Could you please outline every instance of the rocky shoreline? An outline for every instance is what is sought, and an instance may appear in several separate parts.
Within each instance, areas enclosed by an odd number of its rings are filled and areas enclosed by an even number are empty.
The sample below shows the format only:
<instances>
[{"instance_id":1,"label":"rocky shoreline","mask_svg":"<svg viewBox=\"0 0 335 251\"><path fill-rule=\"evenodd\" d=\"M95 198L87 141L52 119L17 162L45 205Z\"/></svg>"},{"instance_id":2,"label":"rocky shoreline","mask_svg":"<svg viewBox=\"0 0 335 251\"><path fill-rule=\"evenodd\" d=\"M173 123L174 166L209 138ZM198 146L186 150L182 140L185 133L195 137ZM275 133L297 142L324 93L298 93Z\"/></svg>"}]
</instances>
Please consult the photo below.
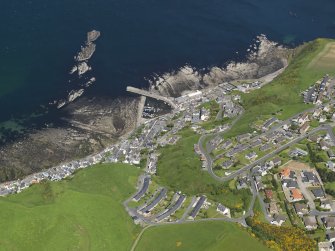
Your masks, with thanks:
<instances>
[{"instance_id":1,"label":"rocky shoreline","mask_svg":"<svg viewBox=\"0 0 335 251\"><path fill-rule=\"evenodd\" d=\"M131 132L140 124L139 107L143 107L143 98L120 98L115 100L96 98L89 100L85 98L79 98L84 91L84 87L70 92L67 99L62 108L67 115L63 119L65 126L61 128L48 128L31 133L23 139L3 146L0 150L0 181L13 180L47 168L87 156L100 151ZM231 63L225 68L213 67L206 73L199 72L189 66L184 67L176 72L165 74L152 80L150 90L166 96L179 96L191 90L210 88L223 82L242 79L263 78L263 84L269 81L282 72L287 65L287 57L292 51L269 41L264 37L259 37L257 51L251 52L245 63ZM88 41L92 42L99 37L96 33L92 34L88 32ZM94 77L84 83L88 86L95 81Z\"/></svg>"},{"instance_id":2,"label":"rocky shoreline","mask_svg":"<svg viewBox=\"0 0 335 251\"><path fill-rule=\"evenodd\" d=\"M287 65L287 58L293 50L284 47L274 42L267 39L265 35L260 35L247 51L249 52L245 62L230 62L227 66L223 67L215 66L205 70L198 70L188 65L185 66L176 71L154 76L149 81L151 91L153 91L165 96L177 97L185 94L185 92L193 90L201 89L217 85L224 82L248 79L259 79L271 74L286 67Z\"/></svg>"}]
</instances>

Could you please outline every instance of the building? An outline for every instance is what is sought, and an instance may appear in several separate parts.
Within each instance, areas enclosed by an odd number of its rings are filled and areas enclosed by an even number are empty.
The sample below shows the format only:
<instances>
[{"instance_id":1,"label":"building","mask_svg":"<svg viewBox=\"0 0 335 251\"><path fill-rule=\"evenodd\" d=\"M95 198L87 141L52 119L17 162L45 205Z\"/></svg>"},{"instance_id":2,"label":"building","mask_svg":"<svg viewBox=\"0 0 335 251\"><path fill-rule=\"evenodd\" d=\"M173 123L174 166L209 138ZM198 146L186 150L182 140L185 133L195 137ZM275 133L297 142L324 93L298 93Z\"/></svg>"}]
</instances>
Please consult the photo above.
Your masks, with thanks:
<instances>
[{"instance_id":1,"label":"building","mask_svg":"<svg viewBox=\"0 0 335 251\"><path fill-rule=\"evenodd\" d=\"M248 160L252 160L257 158L259 156L255 153L257 152L251 152L247 154L246 153L245 158L247 158Z\"/></svg>"},{"instance_id":2,"label":"building","mask_svg":"<svg viewBox=\"0 0 335 251\"><path fill-rule=\"evenodd\" d=\"M312 193L316 199L324 198L325 196L325 194L322 188L315 188L311 190Z\"/></svg>"},{"instance_id":3,"label":"building","mask_svg":"<svg viewBox=\"0 0 335 251\"><path fill-rule=\"evenodd\" d=\"M230 218L231 217L230 214L230 209L219 203L217 207L216 211L223 215L224 215Z\"/></svg>"},{"instance_id":4,"label":"building","mask_svg":"<svg viewBox=\"0 0 335 251\"><path fill-rule=\"evenodd\" d=\"M285 179L293 179L295 178L295 174L293 170L292 172L289 168L285 167L287 168L282 169L280 173L280 176L282 180Z\"/></svg>"},{"instance_id":5,"label":"building","mask_svg":"<svg viewBox=\"0 0 335 251\"><path fill-rule=\"evenodd\" d=\"M286 218L285 216L276 214L275 216L274 214L272 221L271 219L271 224L278 226L280 226L285 222Z\"/></svg>"},{"instance_id":6,"label":"building","mask_svg":"<svg viewBox=\"0 0 335 251\"><path fill-rule=\"evenodd\" d=\"M328 232L326 235L326 239L330 242L334 242L335 240L335 232Z\"/></svg>"},{"instance_id":7,"label":"building","mask_svg":"<svg viewBox=\"0 0 335 251\"><path fill-rule=\"evenodd\" d=\"M189 218L194 219L195 219L201 208L205 202L206 201L206 197L205 196L201 196L198 200L190 213Z\"/></svg>"},{"instance_id":8,"label":"building","mask_svg":"<svg viewBox=\"0 0 335 251\"><path fill-rule=\"evenodd\" d=\"M291 189L290 192L292 201L297 201L302 200L304 199L303 195L299 189L295 188L293 189Z\"/></svg>"},{"instance_id":9,"label":"building","mask_svg":"<svg viewBox=\"0 0 335 251\"><path fill-rule=\"evenodd\" d=\"M294 208L298 216L299 215L301 218L304 215L309 213L309 210L307 204L303 203L295 203L294 206Z\"/></svg>"},{"instance_id":10,"label":"building","mask_svg":"<svg viewBox=\"0 0 335 251\"><path fill-rule=\"evenodd\" d=\"M333 251L334 249L332 242L319 242L318 245L318 250L321 251Z\"/></svg>"},{"instance_id":11,"label":"building","mask_svg":"<svg viewBox=\"0 0 335 251\"><path fill-rule=\"evenodd\" d=\"M307 132L310 127L309 122L305 122L299 129L299 133L302 134Z\"/></svg>"},{"instance_id":12,"label":"building","mask_svg":"<svg viewBox=\"0 0 335 251\"><path fill-rule=\"evenodd\" d=\"M335 155L332 150L328 150L327 153L328 157L331 159L335 159Z\"/></svg>"},{"instance_id":13,"label":"building","mask_svg":"<svg viewBox=\"0 0 335 251\"><path fill-rule=\"evenodd\" d=\"M332 229L334 229L335 227L335 217L324 217L323 219L322 217L322 222L323 222L325 227L327 230Z\"/></svg>"},{"instance_id":14,"label":"building","mask_svg":"<svg viewBox=\"0 0 335 251\"><path fill-rule=\"evenodd\" d=\"M312 230L316 229L318 225L317 224L316 218L313 216L304 216L303 219L304 224L306 229L308 230Z\"/></svg>"},{"instance_id":15,"label":"building","mask_svg":"<svg viewBox=\"0 0 335 251\"><path fill-rule=\"evenodd\" d=\"M319 184L319 181L315 174L312 172L306 171L302 171L304 172L301 172L302 181L305 183L315 184Z\"/></svg>"},{"instance_id":16,"label":"building","mask_svg":"<svg viewBox=\"0 0 335 251\"><path fill-rule=\"evenodd\" d=\"M279 166L280 166L282 162L280 158L279 157L275 157L272 161L273 161L274 166L278 167Z\"/></svg>"}]
</instances>

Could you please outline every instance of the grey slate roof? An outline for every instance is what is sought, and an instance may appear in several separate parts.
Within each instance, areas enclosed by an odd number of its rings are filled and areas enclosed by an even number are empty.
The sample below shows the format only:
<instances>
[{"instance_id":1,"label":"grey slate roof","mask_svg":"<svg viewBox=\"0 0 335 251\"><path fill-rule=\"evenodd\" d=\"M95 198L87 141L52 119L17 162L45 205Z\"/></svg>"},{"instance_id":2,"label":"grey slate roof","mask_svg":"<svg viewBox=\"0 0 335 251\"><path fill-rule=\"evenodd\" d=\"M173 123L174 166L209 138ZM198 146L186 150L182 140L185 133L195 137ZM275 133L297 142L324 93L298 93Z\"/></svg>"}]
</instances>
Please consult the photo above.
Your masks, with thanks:
<instances>
[{"instance_id":1,"label":"grey slate roof","mask_svg":"<svg viewBox=\"0 0 335 251\"><path fill-rule=\"evenodd\" d=\"M141 199L141 198L147 191L149 187L150 179L150 177L148 176L146 176L143 181L143 184L140 190L133 198L133 199L137 201Z\"/></svg>"},{"instance_id":2,"label":"grey slate roof","mask_svg":"<svg viewBox=\"0 0 335 251\"><path fill-rule=\"evenodd\" d=\"M201 196L197 203L191 212L190 215L193 218L195 218L199 211L200 211L201 207L205 201L206 199L206 197L205 196Z\"/></svg>"},{"instance_id":3,"label":"grey slate roof","mask_svg":"<svg viewBox=\"0 0 335 251\"><path fill-rule=\"evenodd\" d=\"M158 196L148 205L142 209L141 208L141 212L145 213L146 212L150 212L161 200L165 197L167 193L167 189L166 188L162 188Z\"/></svg>"}]
</instances>

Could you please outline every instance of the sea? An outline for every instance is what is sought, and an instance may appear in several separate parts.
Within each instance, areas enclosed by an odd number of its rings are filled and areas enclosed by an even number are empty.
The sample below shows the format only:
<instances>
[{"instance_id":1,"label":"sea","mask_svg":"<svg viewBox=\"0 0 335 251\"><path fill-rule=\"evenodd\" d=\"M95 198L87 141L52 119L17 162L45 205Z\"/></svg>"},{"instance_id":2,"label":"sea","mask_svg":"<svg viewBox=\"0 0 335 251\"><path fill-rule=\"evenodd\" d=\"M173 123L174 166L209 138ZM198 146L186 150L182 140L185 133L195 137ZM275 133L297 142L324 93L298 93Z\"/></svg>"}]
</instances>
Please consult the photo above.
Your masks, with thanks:
<instances>
[{"instance_id":1,"label":"sea","mask_svg":"<svg viewBox=\"0 0 335 251\"><path fill-rule=\"evenodd\" d=\"M100 97L112 99L129 95L125 90L127 85L143 88L148 87L148 80L153 76L176 70L187 64L199 69L204 69L214 66L224 66L227 62L243 60L249 47L258 35L264 34L270 39L286 46L293 47L319 37L335 38L335 0L280 0L171 0L165 1L151 0L11 0L0 2L0 132L1 144L5 143L32 128L36 129L58 123L60 116L64 116L62 109L57 109L49 103L66 97L69 91L76 88L86 78L76 79L68 74L74 63L74 58L85 41L87 32L93 29L101 31L101 36L97 41L96 51L89 63L92 68L89 74L96 78L96 82L84 91L83 97Z\"/></svg>"}]
</instances>

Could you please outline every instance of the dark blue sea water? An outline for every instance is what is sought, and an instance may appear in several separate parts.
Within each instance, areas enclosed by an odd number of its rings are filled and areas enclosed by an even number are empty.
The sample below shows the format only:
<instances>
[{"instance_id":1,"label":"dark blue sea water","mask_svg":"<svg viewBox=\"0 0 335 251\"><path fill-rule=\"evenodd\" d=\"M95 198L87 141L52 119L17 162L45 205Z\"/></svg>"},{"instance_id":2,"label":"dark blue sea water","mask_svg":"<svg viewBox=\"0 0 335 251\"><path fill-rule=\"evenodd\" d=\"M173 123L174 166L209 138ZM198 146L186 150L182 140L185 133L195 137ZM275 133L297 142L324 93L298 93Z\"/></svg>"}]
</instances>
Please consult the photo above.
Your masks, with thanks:
<instances>
[{"instance_id":1,"label":"dark blue sea water","mask_svg":"<svg viewBox=\"0 0 335 251\"><path fill-rule=\"evenodd\" d=\"M244 55L248 46L257 35L264 33L272 40L292 46L319 37L335 37L335 0L280 0L172 0L166 1L136 0L11 0L0 2L0 123L19 118L26 127L37 126L47 121L57 120L59 113L52 111L38 119L27 119L33 114L45 112L44 106L54 99L64 97L67 91L73 87L68 83L69 77L68 72L73 63L73 57L86 39L86 32L92 29L100 30L102 35L97 42L97 50L90 62L93 67L92 75L97 78L97 82L85 92L85 96L107 96L111 98L125 95L125 85L146 86L144 78L156 73L161 73L173 70L188 63L196 67L202 68L215 65L219 66Z\"/></svg>"}]
</instances>

